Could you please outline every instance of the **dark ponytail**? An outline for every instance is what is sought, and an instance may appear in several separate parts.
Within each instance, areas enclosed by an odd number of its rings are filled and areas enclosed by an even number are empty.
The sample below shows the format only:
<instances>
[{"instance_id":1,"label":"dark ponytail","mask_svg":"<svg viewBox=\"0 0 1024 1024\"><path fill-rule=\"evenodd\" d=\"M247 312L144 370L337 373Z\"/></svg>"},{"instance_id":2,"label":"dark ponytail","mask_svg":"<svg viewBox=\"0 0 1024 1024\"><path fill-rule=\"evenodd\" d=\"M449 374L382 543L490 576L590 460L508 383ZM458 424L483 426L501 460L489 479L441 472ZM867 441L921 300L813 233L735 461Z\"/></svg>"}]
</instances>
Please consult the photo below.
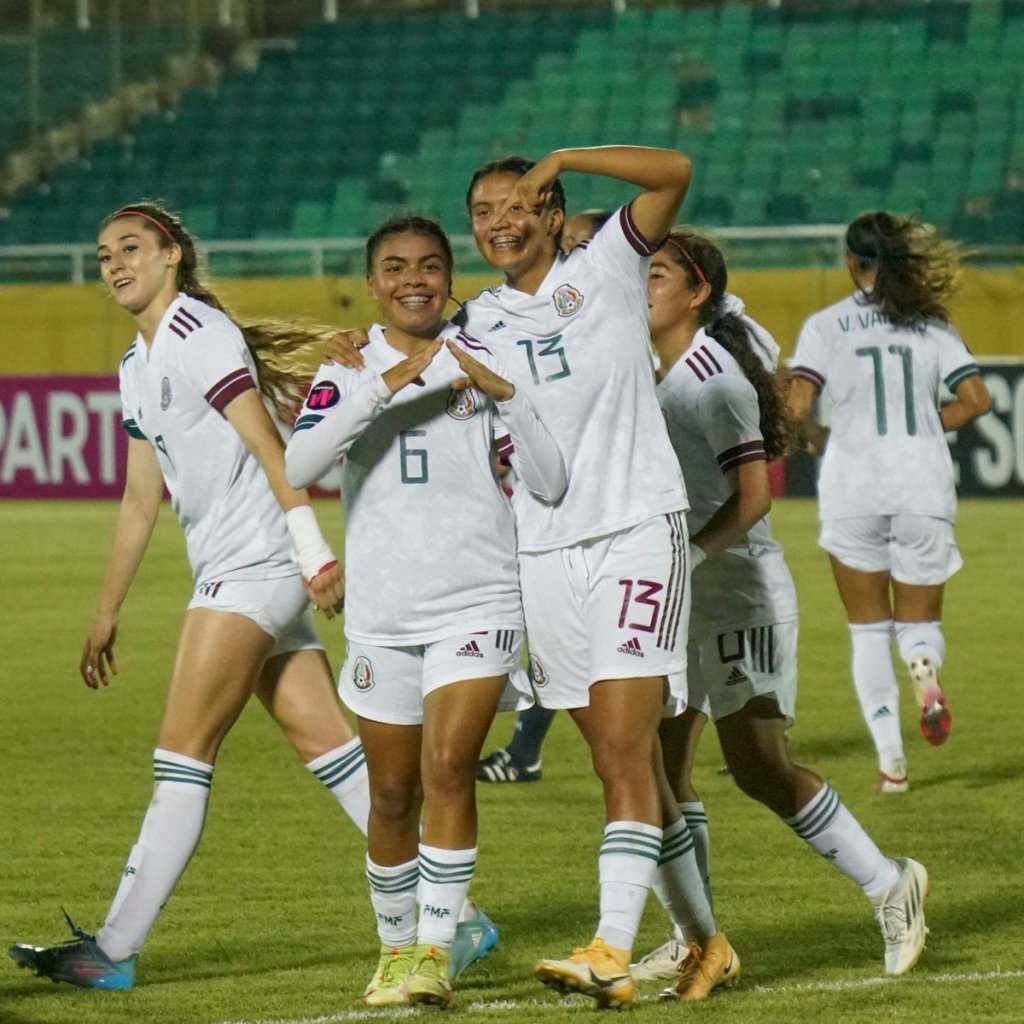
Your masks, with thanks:
<instances>
[{"instance_id":1,"label":"dark ponytail","mask_svg":"<svg viewBox=\"0 0 1024 1024\"><path fill-rule=\"evenodd\" d=\"M313 346L324 341L336 329L325 326L300 324L276 319L243 320L232 313L202 280L195 241L179 218L155 202L143 201L123 208L107 217L101 225L101 230L117 219L136 216L157 239L163 249L177 243L183 255L177 269L176 285L179 291L224 313L238 326L255 360L260 391L275 407L286 413L293 413L302 402L315 373L315 361L311 357Z\"/></svg>"},{"instance_id":2,"label":"dark ponytail","mask_svg":"<svg viewBox=\"0 0 1024 1024\"><path fill-rule=\"evenodd\" d=\"M712 291L699 310L700 322L706 333L730 353L756 392L759 408L759 423L769 461L785 454L789 447L791 431L784 404L775 376L766 369L754 346L765 349L741 316L726 309L727 269L723 255L716 245L704 236L686 229L677 229L668 236L664 249L684 271L692 289L706 283Z\"/></svg>"},{"instance_id":3,"label":"dark ponytail","mask_svg":"<svg viewBox=\"0 0 1024 1024\"><path fill-rule=\"evenodd\" d=\"M960 282L960 252L955 243L940 239L932 229L914 220L879 211L870 211L859 216L847 227L846 248L862 270L874 270L876 274L874 285L863 293L865 301L870 302L896 327L914 328L931 319L950 320L946 303Z\"/></svg>"}]
</instances>

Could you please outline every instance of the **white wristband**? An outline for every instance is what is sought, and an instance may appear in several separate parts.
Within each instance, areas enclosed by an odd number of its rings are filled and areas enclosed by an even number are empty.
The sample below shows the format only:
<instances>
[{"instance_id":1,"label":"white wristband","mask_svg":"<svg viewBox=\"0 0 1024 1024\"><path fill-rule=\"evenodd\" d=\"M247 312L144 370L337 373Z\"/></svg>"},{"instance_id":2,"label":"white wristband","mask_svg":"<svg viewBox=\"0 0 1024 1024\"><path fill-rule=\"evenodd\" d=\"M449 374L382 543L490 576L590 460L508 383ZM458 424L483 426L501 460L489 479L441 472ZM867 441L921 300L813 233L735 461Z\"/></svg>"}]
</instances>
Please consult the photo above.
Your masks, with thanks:
<instances>
[{"instance_id":1,"label":"white wristband","mask_svg":"<svg viewBox=\"0 0 1024 1024\"><path fill-rule=\"evenodd\" d=\"M691 542L690 546L691 572L704 562L707 558L707 554L705 550L696 543Z\"/></svg>"},{"instance_id":2,"label":"white wristband","mask_svg":"<svg viewBox=\"0 0 1024 1024\"><path fill-rule=\"evenodd\" d=\"M285 516L287 525L295 545L293 556L302 574L307 580L311 580L336 563L336 558L322 535L312 507L308 505L301 505L286 511Z\"/></svg>"}]
</instances>

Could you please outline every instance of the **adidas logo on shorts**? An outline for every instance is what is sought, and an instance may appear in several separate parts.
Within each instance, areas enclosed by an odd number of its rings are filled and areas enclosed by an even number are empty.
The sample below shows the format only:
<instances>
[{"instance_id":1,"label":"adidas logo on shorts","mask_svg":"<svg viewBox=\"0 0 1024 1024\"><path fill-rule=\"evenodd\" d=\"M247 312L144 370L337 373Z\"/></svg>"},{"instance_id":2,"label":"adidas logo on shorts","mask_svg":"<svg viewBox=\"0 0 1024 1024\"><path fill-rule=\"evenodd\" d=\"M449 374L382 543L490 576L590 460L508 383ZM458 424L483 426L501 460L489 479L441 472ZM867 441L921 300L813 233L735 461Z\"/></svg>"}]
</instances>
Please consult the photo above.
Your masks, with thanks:
<instances>
[{"instance_id":1,"label":"adidas logo on shorts","mask_svg":"<svg viewBox=\"0 0 1024 1024\"><path fill-rule=\"evenodd\" d=\"M469 657L484 658L476 641L470 641L455 653L457 657Z\"/></svg>"},{"instance_id":2,"label":"adidas logo on shorts","mask_svg":"<svg viewBox=\"0 0 1024 1024\"><path fill-rule=\"evenodd\" d=\"M726 686L740 684L748 681L747 677L739 667L734 666L725 682Z\"/></svg>"},{"instance_id":3,"label":"adidas logo on shorts","mask_svg":"<svg viewBox=\"0 0 1024 1024\"><path fill-rule=\"evenodd\" d=\"M627 654L642 658L645 656L638 639L634 636L624 644L617 648L618 652Z\"/></svg>"}]
</instances>

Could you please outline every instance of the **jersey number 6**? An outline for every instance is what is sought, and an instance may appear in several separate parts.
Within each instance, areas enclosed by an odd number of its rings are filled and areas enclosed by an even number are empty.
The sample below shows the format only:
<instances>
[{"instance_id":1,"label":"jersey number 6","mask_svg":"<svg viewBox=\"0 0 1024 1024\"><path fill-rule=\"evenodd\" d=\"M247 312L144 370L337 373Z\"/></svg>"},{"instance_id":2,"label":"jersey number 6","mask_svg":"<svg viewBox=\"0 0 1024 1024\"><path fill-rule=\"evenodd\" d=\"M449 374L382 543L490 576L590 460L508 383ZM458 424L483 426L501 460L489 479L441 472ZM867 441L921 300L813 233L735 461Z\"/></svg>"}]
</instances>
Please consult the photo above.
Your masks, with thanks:
<instances>
[{"instance_id":1,"label":"jersey number 6","mask_svg":"<svg viewBox=\"0 0 1024 1024\"><path fill-rule=\"evenodd\" d=\"M399 436L401 481L405 484L420 484L428 482L429 475L428 468L427 450L423 448L413 448L408 446L406 439L410 437L425 437L427 433L423 430L409 430L401 432Z\"/></svg>"}]
</instances>

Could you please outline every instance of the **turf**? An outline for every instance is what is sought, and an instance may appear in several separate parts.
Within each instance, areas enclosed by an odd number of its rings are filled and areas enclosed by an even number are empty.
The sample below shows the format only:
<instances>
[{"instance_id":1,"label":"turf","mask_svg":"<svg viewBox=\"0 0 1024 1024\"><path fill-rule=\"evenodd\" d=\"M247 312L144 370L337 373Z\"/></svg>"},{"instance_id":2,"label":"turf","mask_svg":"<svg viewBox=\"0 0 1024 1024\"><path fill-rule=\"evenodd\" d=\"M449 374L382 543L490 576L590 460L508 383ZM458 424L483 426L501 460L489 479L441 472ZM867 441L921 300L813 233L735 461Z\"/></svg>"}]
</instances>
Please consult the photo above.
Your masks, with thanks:
<instances>
[{"instance_id":1,"label":"turf","mask_svg":"<svg viewBox=\"0 0 1024 1024\"><path fill-rule=\"evenodd\" d=\"M929 748L916 732L908 685L903 707L912 787L907 797L872 797L873 757L850 683L847 633L823 556L817 549L814 506L790 499L775 508L776 531L788 552L803 606L799 722L790 735L794 756L827 777L886 852L918 857L932 873L929 948L912 976L894 982L881 977L882 941L862 895L717 771L721 756L711 735L700 753L697 778L711 819L712 864L719 920L743 958L744 977L738 990L695 1006L655 1003L656 985L645 987L635 1013L641 1019L732 1022L1019 1021L1024 1013L1024 877L1021 867L1023 753L1020 745L1021 571L1024 555L1019 502L964 502L958 532L967 567L948 587L946 613L949 648L944 678L954 717L953 737L944 748ZM64 938L61 905L87 930L100 925L150 795L150 757L180 618L190 587L181 538L167 508L122 618L118 648L120 674L111 688L94 694L78 682L76 665L103 568L115 511L108 503L0 503L0 551L4 582L0 820L0 941L48 943ZM356 1000L372 970L376 945L363 876L363 841L283 742L259 707L246 712L222 749L203 845L150 937L131 993L97 993L41 981L0 962L1 1024L205 1024L395 1018L396 1013L361 1011ZM532 981L530 967L537 956L561 955L590 936L596 913L595 856L602 824L599 794L583 747L566 716L558 716L544 752L544 779L534 786L481 787L481 850L474 895L502 927L501 947L464 977L450 1012L467 1021L554 1021L594 1014L586 1000L557 1000ZM651 901L637 950L664 939L663 914ZM507 739L513 722L505 717L496 724L488 749ZM342 648L336 625L323 626L335 664ZM332 503L319 507L324 524L336 523Z\"/></svg>"}]
</instances>

